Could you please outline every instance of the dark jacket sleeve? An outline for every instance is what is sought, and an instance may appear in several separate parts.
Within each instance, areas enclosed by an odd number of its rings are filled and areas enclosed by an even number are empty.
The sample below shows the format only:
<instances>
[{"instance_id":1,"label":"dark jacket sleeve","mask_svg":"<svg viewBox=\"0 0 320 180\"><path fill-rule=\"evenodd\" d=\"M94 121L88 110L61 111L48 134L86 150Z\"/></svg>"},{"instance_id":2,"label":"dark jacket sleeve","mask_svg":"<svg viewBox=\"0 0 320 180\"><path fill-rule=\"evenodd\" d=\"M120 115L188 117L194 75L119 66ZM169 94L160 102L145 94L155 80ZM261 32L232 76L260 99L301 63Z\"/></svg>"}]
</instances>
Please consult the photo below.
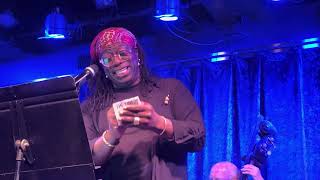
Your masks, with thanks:
<instances>
[{"instance_id":1,"label":"dark jacket sleeve","mask_svg":"<svg viewBox=\"0 0 320 180\"><path fill-rule=\"evenodd\" d=\"M177 80L173 80L174 87L172 90L173 97L170 96L171 104L171 108L173 113L174 119L171 119L173 126L174 135L174 139L170 142L171 146L175 146L175 147L184 151L190 152L199 151L203 148L205 140L205 130L201 113L199 108L193 97L189 91L181 82Z\"/></svg>"}]
</instances>

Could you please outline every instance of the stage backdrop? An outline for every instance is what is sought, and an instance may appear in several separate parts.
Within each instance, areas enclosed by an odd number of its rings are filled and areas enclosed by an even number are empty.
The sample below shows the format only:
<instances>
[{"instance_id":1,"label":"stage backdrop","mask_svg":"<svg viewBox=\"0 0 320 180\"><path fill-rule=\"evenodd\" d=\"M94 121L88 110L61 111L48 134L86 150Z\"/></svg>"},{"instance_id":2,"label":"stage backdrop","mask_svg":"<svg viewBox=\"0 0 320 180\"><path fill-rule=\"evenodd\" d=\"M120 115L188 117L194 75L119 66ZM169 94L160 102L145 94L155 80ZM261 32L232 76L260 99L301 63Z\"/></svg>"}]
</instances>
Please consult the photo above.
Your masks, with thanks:
<instances>
[{"instance_id":1,"label":"stage backdrop","mask_svg":"<svg viewBox=\"0 0 320 180\"><path fill-rule=\"evenodd\" d=\"M211 166L215 163L221 161L231 161L239 167L243 166L241 157L247 154L260 114L271 121L278 130L276 148L261 171L265 179L318 179L320 175L320 95L320 50L303 50L299 48L292 48L279 54L263 51L233 55L230 60L213 63L205 59L188 62L178 62L154 67L153 71L163 77L174 77L181 80L192 92L202 111L206 128L206 143L203 151L199 153L191 153L188 157L188 171L190 180L195 180L199 179L208 180Z\"/></svg>"}]
</instances>

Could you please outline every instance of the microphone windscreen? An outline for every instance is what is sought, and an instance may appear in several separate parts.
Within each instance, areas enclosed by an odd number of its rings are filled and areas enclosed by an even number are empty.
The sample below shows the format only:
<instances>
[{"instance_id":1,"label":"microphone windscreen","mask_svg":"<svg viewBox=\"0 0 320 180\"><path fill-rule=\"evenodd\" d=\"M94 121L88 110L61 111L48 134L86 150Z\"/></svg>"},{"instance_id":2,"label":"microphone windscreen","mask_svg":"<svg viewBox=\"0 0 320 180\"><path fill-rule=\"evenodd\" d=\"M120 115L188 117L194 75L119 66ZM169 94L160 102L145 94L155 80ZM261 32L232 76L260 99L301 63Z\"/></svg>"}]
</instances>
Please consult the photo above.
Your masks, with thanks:
<instances>
[{"instance_id":1,"label":"microphone windscreen","mask_svg":"<svg viewBox=\"0 0 320 180\"><path fill-rule=\"evenodd\" d=\"M89 66L84 69L88 72L89 72L92 77L95 76L95 75L99 70L98 66L95 64L93 64Z\"/></svg>"}]
</instances>

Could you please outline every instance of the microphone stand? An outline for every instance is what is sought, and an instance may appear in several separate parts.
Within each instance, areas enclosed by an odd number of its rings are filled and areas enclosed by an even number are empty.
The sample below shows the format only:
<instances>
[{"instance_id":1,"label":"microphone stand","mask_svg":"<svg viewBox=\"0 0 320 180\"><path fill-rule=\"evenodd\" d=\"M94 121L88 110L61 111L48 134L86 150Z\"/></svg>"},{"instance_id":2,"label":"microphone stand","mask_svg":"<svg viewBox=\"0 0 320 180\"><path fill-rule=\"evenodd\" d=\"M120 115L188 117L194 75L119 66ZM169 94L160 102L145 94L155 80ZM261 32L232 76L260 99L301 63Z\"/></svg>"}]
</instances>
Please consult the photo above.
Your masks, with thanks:
<instances>
[{"instance_id":1,"label":"microphone stand","mask_svg":"<svg viewBox=\"0 0 320 180\"><path fill-rule=\"evenodd\" d=\"M16 140L15 144L16 146L16 169L14 177L14 180L19 180L20 178L20 174L21 168L20 170L21 165L21 162L25 160L24 155L24 154L27 150L27 149L30 145L28 141L29 140L23 139L20 141L21 140Z\"/></svg>"},{"instance_id":2,"label":"microphone stand","mask_svg":"<svg viewBox=\"0 0 320 180\"><path fill-rule=\"evenodd\" d=\"M18 100L11 102L10 109L13 114L14 119L12 122L14 138L14 145L16 149L16 168L14 178L14 180L19 180L20 178L20 174L22 161L26 161L29 163L28 164L32 165L35 160L32 152L30 143L27 139L28 135L27 130L26 120L24 117L24 112L23 114L24 108L23 101L19 100Z\"/></svg>"}]
</instances>

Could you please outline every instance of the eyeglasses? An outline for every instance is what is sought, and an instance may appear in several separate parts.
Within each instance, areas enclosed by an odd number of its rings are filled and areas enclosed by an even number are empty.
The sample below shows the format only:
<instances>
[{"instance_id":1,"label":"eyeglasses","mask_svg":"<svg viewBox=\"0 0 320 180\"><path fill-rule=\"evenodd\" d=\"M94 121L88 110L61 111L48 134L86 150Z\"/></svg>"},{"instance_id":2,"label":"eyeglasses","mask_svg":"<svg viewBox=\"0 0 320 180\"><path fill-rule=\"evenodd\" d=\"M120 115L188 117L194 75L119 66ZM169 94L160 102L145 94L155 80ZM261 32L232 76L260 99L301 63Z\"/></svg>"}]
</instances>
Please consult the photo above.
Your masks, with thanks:
<instances>
[{"instance_id":1,"label":"eyeglasses","mask_svg":"<svg viewBox=\"0 0 320 180\"><path fill-rule=\"evenodd\" d=\"M131 51L125 50L121 50L123 51L119 51L115 53L111 52L105 52L100 59L100 61L99 61L102 65L107 66L111 66L114 61L115 57L116 57L123 61L129 60L131 55Z\"/></svg>"}]
</instances>

